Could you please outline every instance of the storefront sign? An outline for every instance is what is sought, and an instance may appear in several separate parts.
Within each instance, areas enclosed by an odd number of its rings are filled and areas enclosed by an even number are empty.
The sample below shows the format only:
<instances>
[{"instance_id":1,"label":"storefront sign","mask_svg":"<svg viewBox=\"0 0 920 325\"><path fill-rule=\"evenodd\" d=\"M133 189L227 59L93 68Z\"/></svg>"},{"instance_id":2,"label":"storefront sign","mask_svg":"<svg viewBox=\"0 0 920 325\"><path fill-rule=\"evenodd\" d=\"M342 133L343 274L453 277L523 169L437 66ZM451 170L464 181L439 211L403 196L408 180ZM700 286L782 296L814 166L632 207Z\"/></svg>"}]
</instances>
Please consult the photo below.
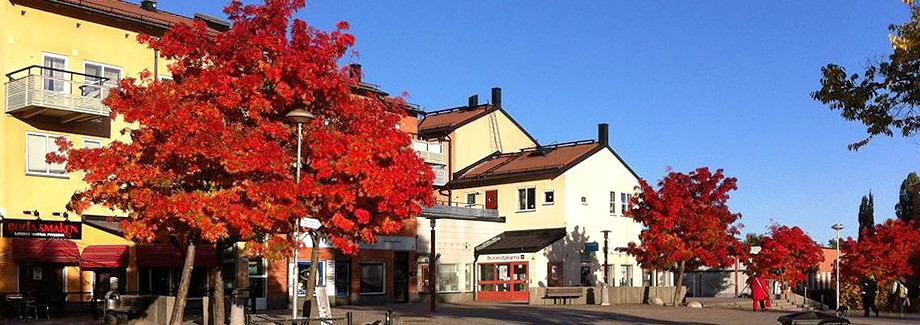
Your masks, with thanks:
<instances>
[{"instance_id":1,"label":"storefront sign","mask_svg":"<svg viewBox=\"0 0 920 325\"><path fill-rule=\"evenodd\" d=\"M2 219L2 235L6 238L51 238L82 239L82 222L59 221L27 220Z\"/></svg>"},{"instance_id":2,"label":"storefront sign","mask_svg":"<svg viewBox=\"0 0 920 325\"><path fill-rule=\"evenodd\" d=\"M587 252L595 252L599 251L599 246L598 242L589 242L584 244L584 251Z\"/></svg>"},{"instance_id":3,"label":"storefront sign","mask_svg":"<svg viewBox=\"0 0 920 325\"><path fill-rule=\"evenodd\" d=\"M498 254L494 255L483 255L483 262L497 262L518 261L522 261L526 260L525 254Z\"/></svg>"}]
</instances>

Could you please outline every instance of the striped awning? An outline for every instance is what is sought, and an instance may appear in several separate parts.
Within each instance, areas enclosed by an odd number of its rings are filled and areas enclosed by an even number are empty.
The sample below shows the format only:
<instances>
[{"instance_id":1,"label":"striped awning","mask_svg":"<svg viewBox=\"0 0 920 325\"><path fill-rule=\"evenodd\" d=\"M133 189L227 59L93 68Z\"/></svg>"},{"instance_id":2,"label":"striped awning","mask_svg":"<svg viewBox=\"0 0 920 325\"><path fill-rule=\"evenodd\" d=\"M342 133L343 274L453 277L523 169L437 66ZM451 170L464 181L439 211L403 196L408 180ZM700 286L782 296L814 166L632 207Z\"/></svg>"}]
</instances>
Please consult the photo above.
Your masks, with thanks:
<instances>
[{"instance_id":1,"label":"striped awning","mask_svg":"<svg viewBox=\"0 0 920 325\"><path fill-rule=\"evenodd\" d=\"M71 265L78 265L80 260L80 253L76 245L73 241L65 239L43 239L21 238L14 238L12 241L12 252L13 260L17 262L31 262L54 263L59 263Z\"/></svg>"},{"instance_id":2,"label":"striped awning","mask_svg":"<svg viewBox=\"0 0 920 325\"><path fill-rule=\"evenodd\" d=\"M81 268L86 269L109 268L124 268L128 266L129 262L129 246L125 245L93 245L86 247L83 251Z\"/></svg>"}]
</instances>

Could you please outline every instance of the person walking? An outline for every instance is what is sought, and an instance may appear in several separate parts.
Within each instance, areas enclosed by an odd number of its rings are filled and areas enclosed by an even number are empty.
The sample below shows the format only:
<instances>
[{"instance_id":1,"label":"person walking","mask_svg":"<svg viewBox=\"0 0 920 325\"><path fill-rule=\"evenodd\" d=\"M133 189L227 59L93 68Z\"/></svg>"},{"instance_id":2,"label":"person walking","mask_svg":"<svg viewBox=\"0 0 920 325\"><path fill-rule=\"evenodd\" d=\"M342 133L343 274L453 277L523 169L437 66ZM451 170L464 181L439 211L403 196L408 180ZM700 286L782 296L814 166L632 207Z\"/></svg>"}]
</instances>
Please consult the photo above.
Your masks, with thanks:
<instances>
[{"instance_id":1,"label":"person walking","mask_svg":"<svg viewBox=\"0 0 920 325\"><path fill-rule=\"evenodd\" d=\"M863 306L864 310L864 316L869 318L870 314L870 309L874 312L876 317L879 317L879 310L875 302L877 297L878 285L873 275L868 276L870 277L865 278L861 285L862 289L861 293Z\"/></svg>"},{"instance_id":2,"label":"person walking","mask_svg":"<svg viewBox=\"0 0 920 325\"><path fill-rule=\"evenodd\" d=\"M897 308L899 312L903 313L910 307L909 292L908 288L905 284L907 280L901 275L897 280L895 280L892 286L892 295L894 302L893 307Z\"/></svg>"},{"instance_id":3,"label":"person walking","mask_svg":"<svg viewBox=\"0 0 920 325\"><path fill-rule=\"evenodd\" d=\"M767 306L769 306L769 290L767 282L763 278L756 274L751 278L750 289L751 287L751 295L753 302L753 311L766 311Z\"/></svg>"}]
</instances>

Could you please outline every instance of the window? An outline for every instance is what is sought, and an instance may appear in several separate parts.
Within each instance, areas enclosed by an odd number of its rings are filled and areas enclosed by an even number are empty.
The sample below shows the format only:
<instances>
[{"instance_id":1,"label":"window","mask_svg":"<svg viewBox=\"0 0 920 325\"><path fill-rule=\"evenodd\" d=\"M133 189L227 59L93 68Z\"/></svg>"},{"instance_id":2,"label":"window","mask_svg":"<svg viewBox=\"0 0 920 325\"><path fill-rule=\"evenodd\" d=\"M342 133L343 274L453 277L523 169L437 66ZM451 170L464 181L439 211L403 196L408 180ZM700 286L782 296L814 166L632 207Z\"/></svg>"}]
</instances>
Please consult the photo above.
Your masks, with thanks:
<instances>
[{"instance_id":1,"label":"window","mask_svg":"<svg viewBox=\"0 0 920 325\"><path fill-rule=\"evenodd\" d=\"M248 274L249 292L251 297L260 298L266 297L266 286L267 270L265 262L262 258L250 258L248 262Z\"/></svg>"},{"instance_id":2,"label":"window","mask_svg":"<svg viewBox=\"0 0 920 325\"><path fill-rule=\"evenodd\" d=\"M476 194L475 192L473 193L467 193L466 198L466 204L469 206L474 206L476 203Z\"/></svg>"},{"instance_id":3,"label":"window","mask_svg":"<svg viewBox=\"0 0 920 325\"><path fill-rule=\"evenodd\" d=\"M364 295L373 294L385 294L385 276L384 263L361 263L361 271L360 294Z\"/></svg>"},{"instance_id":4,"label":"window","mask_svg":"<svg viewBox=\"0 0 920 325\"><path fill-rule=\"evenodd\" d=\"M535 210L535 188L531 187L532 188L524 188L518 189L519 201L519 211Z\"/></svg>"},{"instance_id":5,"label":"window","mask_svg":"<svg viewBox=\"0 0 920 325\"><path fill-rule=\"evenodd\" d=\"M621 214L625 214L625 213L629 208L628 204L632 197L632 194L628 194L624 192L620 192L621 198Z\"/></svg>"},{"instance_id":6,"label":"window","mask_svg":"<svg viewBox=\"0 0 920 325\"><path fill-rule=\"evenodd\" d=\"M67 92L66 82L68 82L65 70L67 69L67 57L47 53L43 53L42 63L43 67L51 69L43 69L42 73L44 77L43 86L45 91Z\"/></svg>"},{"instance_id":7,"label":"window","mask_svg":"<svg viewBox=\"0 0 920 325\"><path fill-rule=\"evenodd\" d=\"M467 292L472 292L472 288L474 280L473 275L473 264L469 263L466 263L464 269L465 288L464 291Z\"/></svg>"},{"instance_id":8,"label":"window","mask_svg":"<svg viewBox=\"0 0 920 325\"><path fill-rule=\"evenodd\" d=\"M87 97L100 98L102 95L102 85L113 87L121 80L121 68L96 63L84 62L84 73L88 75L85 79L86 82L92 84L81 88L82 95ZM107 80L102 79L107 77Z\"/></svg>"},{"instance_id":9,"label":"window","mask_svg":"<svg viewBox=\"0 0 920 325\"><path fill-rule=\"evenodd\" d=\"M84 139L83 144L83 148L86 149L97 149L102 147L102 144L100 140L88 139Z\"/></svg>"},{"instance_id":10,"label":"window","mask_svg":"<svg viewBox=\"0 0 920 325\"><path fill-rule=\"evenodd\" d=\"M59 177L67 177L67 175L64 164L46 162L46 155L51 152L56 152L59 148L54 142L59 136L34 133L27 133L26 138L26 166L28 175L33 175Z\"/></svg>"},{"instance_id":11,"label":"window","mask_svg":"<svg viewBox=\"0 0 920 325\"><path fill-rule=\"evenodd\" d=\"M299 285L298 292L298 296L306 296L306 285L309 275L311 262L298 262ZM316 287L325 286L324 268L325 264L321 261L317 264L317 268Z\"/></svg>"},{"instance_id":12,"label":"window","mask_svg":"<svg viewBox=\"0 0 920 325\"><path fill-rule=\"evenodd\" d=\"M632 286L633 282L633 272L632 265L621 265L621 271L620 286Z\"/></svg>"},{"instance_id":13,"label":"window","mask_svg":"<svg viewBox=\"0 0 920 325\"><path fill-rule=\"evenodd\" d=\"M610 191L609 202L609 213L613 216L616 212L616 194L614 191Z\"/></svg>"},{"instance_id":14,"label":"window","mask_svg":"<svg viewBox=\"0 0 920 325\"><path fill-rule=\"evenodd\" d=\"M459 275L459 264L439 264L438 269L438 290L441 292L459 292L459 286L460 282Z\"/></svg>"},{"instance_id":15,"label":"window","mask_svg":"<svg viewBox=\"0 0 920 325\"><path fill-rule=\"evenodd\" d=\"M546 205L553 205L555 200L554 195L554 190L544 190L544 197L543 204Z\"/></svg>"}]
</instances>

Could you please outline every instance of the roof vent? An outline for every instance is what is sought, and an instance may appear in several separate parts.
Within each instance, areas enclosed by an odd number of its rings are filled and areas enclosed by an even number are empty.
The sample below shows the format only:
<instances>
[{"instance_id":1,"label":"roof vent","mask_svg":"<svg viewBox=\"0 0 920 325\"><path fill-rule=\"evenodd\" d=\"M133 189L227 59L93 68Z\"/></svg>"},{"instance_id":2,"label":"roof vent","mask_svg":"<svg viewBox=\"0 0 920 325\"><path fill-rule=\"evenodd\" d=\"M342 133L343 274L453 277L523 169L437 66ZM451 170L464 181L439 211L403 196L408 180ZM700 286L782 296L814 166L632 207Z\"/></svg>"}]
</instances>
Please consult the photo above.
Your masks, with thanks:
<instances>
[{"instance_id":1,"label":"roof vent","mask_svg":"<svg viewBox=\"0 0 920 325\"><path fill-rule=\"evenodd\" d=\"M598 124L598 143L606 147L609 143L609 125L606 123L602 123Z\"/></svg>"},{"instance_id":2,"label":"roof vent","mask_svg":"<svg viewBox=\"0 0 920 325\"><path fill-rule=\"evenodd\" d=\"M537 144L533 152L532 152L527 156L542 156L546 155L547 151L547 148L540 144Z\"/></svg>"},{"instance_id":3,"label":"roof vent","mask_svg":"<svg viewBox=\"0 0 920 325\"><path fill-rule=\"evenodd\" d=\"M468 107L472 108L478 106L478 95L473 95L468 98Z\"/></svg>"},{"instance_id":4,"label":"roof vent","mask_svg":"<svg viewBox=\"0 0 920 325\"><path fill-rule=\"evenodd\" d=\"M149 11L157 11L157 1L155 0L145 0L141 1L141 8L142 8Z\"/></svg>"},{"instance_id":5,"label":"roof vent","mask_svg":"<svg viewBox=\"0 0 920 325\"><path fill-rule=\"evenodd\" d=\"M502 106L502 92L501 88L497 87L493 87L491 91L491 103L493 106L501 108Z\"/></svg>"}]
</instances>

